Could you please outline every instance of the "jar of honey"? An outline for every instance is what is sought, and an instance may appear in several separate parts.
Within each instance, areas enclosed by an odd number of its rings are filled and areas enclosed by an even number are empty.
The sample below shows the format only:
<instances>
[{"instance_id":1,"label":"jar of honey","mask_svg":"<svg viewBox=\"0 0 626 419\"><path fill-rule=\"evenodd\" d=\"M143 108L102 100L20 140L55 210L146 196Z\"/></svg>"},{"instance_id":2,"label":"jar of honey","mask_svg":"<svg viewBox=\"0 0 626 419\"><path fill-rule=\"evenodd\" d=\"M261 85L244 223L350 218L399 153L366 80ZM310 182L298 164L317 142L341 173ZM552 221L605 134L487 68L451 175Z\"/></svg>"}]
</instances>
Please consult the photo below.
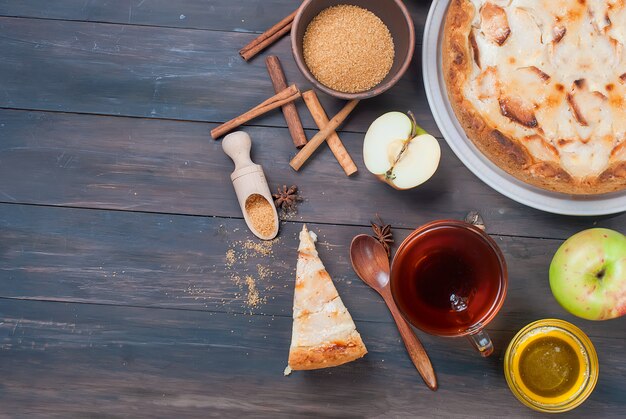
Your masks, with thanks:
<instances>
[{"instance_id":1,"label":"jar of honey","mask_svg":"<svg viewBox=\"0 0 626 419\"><path fill-rule=\"evenodd\" d=\"M541 412L557 413L571 410L583 403L592 392L597 382L599 371L598 359L594 346L587 336L580 329L568 322L556 319L545 319L531 323L518 332L508 346L504 360L504 371L507 382L512 392L524 405Z\"/></svg>"}]
</instances>

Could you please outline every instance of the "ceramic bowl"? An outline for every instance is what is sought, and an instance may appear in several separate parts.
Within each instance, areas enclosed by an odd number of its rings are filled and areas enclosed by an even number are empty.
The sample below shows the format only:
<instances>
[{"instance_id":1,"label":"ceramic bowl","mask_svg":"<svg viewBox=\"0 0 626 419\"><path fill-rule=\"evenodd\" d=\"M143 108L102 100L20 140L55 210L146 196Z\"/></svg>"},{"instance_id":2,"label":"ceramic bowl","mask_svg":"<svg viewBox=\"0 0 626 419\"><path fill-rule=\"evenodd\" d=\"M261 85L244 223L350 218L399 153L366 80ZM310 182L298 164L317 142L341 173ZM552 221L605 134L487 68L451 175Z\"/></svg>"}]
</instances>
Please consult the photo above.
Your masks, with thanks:
<instances>
[{"instance_id":1,"label":"ceramic bowl","mask_svg":"<svg viewBox=\"0 0 626 419\"><path fill-rule=\"evenodd\" d=\"M316 88L332 96L346 100L359 99L364 99L379 95L394 86L409 67L415 48L415 33L412 19L404 3L400 0L345 0L341 1L331 0L305 0L302 4L294 19L291 34L292 51L299 70ZM351 93L339 92L324 85L317 81L305 63L303 53L303 38L309 24L322 10L341 4L345 4L359 6L369 10L381 19L388 28L393 39L395 52L394 61L391 69L387 75L379 84L368 90L357 93Z\"/></svg>"}]
</instances>

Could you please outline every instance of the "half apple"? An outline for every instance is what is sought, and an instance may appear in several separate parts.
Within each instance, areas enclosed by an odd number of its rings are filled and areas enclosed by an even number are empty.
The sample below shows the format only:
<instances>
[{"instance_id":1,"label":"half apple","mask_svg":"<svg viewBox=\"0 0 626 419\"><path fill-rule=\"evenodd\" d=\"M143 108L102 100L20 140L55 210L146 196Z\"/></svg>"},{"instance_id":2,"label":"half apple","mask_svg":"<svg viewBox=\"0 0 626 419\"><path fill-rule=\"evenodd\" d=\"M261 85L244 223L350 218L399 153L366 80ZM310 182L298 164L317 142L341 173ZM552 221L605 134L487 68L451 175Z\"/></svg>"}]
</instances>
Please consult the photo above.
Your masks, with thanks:
<instances>
[{"instance_id":1,"label":"half apple","mask_svg":"<svg viewBox=\"0 0 626 419\"><path fill-rule=\"evenodd\" d=\"M382 115L371 124L365 136L363 150L364 161L367 169L384 182L399 190L404 190L416 187L431 178L437 169L440 160L441 150L437 140L416 124L412 113L406 114L399 112L390 112Z\"/></svg>"}]
</instances>

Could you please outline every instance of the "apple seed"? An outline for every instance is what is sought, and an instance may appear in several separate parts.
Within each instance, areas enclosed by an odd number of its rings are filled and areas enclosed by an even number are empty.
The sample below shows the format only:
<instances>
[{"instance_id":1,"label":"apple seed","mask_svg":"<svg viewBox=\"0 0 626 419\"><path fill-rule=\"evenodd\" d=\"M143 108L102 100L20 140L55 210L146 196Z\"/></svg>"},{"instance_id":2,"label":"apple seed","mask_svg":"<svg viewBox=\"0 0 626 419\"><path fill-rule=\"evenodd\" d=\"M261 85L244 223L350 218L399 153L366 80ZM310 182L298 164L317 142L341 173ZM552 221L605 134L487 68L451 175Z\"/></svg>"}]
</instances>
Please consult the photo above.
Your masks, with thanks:
<instances>
[{"instance_id":1,"label":"apple seed","mask_svg":"<svg viewBox=\"0 0 626 419\"><path fill-rule=\"evenodd\" d=\"M411 132L408 138L404 142L402 147L389 170L385 174L385 179L390 180L394 180L396 177L396 175L392 173L395 167L402 157L404 153L413 139L420 135L427 134L427 132L417 124L416 120L413 113L409 110L407 113L411 120Z\"/></svg>"}]
</instances>

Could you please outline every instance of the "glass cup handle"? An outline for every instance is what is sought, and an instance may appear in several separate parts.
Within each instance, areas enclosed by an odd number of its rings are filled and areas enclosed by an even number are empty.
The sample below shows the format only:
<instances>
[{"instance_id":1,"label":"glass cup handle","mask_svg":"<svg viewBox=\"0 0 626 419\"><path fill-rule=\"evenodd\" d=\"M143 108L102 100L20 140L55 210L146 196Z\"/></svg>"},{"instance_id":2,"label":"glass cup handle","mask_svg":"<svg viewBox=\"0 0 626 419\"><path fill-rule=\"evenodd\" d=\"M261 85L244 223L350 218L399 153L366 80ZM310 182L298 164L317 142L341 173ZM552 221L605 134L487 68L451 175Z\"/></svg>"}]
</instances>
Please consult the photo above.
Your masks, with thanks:
<instances>
[{"instance_id":1,"label":"glass cup handle","mask_svg":"<svg viewBox=\"0 0 626 419\"><path fill-rule=\"evenodd\" d=\"M493 353L494 349L493 344L490 338L486 332L482 330L478 330L478 331L466 336L470 342L479 353L483 357L488 357Z\"/></svg>"}]
</instances>

